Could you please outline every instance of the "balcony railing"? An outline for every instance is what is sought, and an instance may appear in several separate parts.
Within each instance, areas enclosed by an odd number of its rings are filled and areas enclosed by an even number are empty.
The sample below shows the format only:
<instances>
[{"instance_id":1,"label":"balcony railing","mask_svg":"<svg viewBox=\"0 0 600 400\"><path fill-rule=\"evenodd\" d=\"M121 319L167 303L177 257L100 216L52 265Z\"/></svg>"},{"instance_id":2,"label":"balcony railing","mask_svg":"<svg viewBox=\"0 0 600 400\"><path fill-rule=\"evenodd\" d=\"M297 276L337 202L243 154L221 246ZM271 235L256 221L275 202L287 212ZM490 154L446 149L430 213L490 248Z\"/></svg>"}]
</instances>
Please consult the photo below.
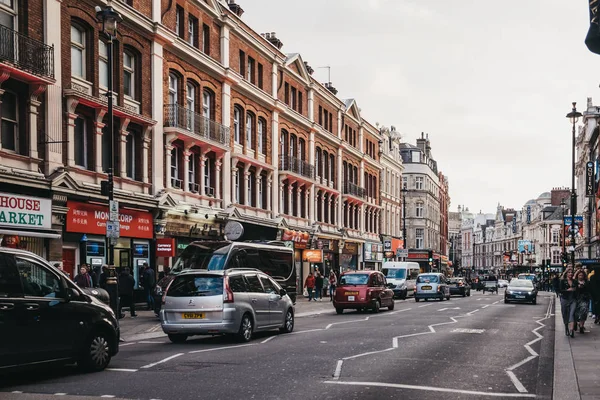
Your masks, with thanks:
<instances>
[{"instance_id":1,"label":"balcony railing","mask_svg":"<svg viewBox=\"0 0 600 400\"><path fill-rule=\"evenodd\" d=\"M344 185L344 194L348 194L357 197L364 198L366 193L366 192L365 188L359 186L351 182L346 182Z\"/></svg>"},{"instance_id":2,"label":"balcony railing","mask_svg":"<svg viewBox=\"0 0 600 400\"><path fill-rule=\"evenodd\" d=\"M50 46L40 41L31 38L0 24L0 62L9 63L20 69L42 77L50 78L54 78L54 45Z\"/></svg>"},{"instance_id":3,"label":"balcony railing","mask_svg":"<svg viewBox=\"0 0 600 400\"><path fill-rule=\"evenodd\" d=\"M176 104L168 104L164 106L165 118L164 127L173 127L187 130L202 137L219 143L225 145L229 145L230 129L193 111Z\"/></svg>"},{"instance_id":4,"label":"balcony railing","mask_svg":"<svg viewBox=\"0 0 600 400\"><path fill-rule=\"evenodd\" d=\"M287 171L295 173L314 180L315 172L315 168L307 162L300 159L296 157L281 155L280 158L280 169L283 171Z\"/></svg>"}]
</instances>

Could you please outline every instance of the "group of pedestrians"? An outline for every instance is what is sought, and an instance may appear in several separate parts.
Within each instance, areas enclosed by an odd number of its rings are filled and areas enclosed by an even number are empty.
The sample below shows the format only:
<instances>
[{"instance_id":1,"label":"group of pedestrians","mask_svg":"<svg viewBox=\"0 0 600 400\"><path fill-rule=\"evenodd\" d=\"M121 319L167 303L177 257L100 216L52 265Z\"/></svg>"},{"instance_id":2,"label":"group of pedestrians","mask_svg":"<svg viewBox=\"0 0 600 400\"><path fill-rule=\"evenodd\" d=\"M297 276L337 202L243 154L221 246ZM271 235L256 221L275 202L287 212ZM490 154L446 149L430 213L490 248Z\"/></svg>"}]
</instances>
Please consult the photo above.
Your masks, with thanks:
<instances>
[{"instance_id":1,"label":"group of pedestrians","mask_svg":"<svg viewBox=\"0 0 600 400\"><path fill-rule=\"evenodd\" d=\"M328 280L328 284L330 301L333 301L333 298L337 284L337 276L333 270L330 273L328 278L325 278L317 267L314 272L309 274L306 279L304 285L307 290L308 294L308 301L322 301L323 295L323 290L325 283L325 279Z\"/></svg>"},{"instance_id":2,"label":"group of pedestrians","mask_svg":"<svg viewBox=\"0 0 600 400\"><path fill-rule=\"evenodd\" d=\"M597 267L588 275L585 269L578 269L575 271L571 268L566 269L559 282L558 288L561 304L563 321L565 326L565 334L573 339L576 328L582 334L586 331L585 324L589 314L591 313L595 324L600 323L600 267Z\"/></svg>"}]
</instances>

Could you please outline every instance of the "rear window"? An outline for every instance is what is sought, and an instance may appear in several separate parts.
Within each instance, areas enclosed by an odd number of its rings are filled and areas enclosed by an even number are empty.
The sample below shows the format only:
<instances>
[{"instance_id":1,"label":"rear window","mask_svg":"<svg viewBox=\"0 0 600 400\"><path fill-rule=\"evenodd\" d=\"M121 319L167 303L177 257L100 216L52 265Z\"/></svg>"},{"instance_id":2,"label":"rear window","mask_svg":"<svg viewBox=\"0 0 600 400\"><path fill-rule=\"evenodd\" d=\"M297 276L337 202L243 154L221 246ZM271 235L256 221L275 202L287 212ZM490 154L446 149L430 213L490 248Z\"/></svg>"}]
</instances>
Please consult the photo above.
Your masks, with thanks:
<instances>
[{"instance_id":1,"label":"rear window","mask_svg":"<svg viewBox=\"0 0 600 400\"><path fill-rule=\"evenodd\" d=\"M512 280L509 286L511 288L529 288L533 289L533 285L531 281L524 279L522 279Z\"/></svg>"},{"instance_id":2,"label":"rear window","mask_svg":"<svg viewBox=\"0 0 600 400\"><path fill-rule=\"evenodd\" d=\"M437 275L421 275L417 277L417 283L437 283L439 282L438 277Z\"/></svg>"},{"instance_id":3,"label":"rear window","mask_svg":"<svg viewBox=\"0 0 600 400\"><path fill-rule=\"evenodd\" d=\"M223 276L197 275L186 275L184 276L177 276L169 288L167 295L171 297L187 297L210 296L223 295Z\"/></svg>"},{"instance_id":4,"label":"rear window","mask_svg":"<svg viewBox=\"0 0 600 400\"><path fill-rule=\"evenodd\" d=\"M351 274L347 275L343 275L340 279L340 285L366 285L368 282L369 278L369 274Z\"/></svg>"},{"instance_id":5,"label":"rear window","mask_svg":"<svg viewBox=\"0 0 600 400\"><path fill-rule=\"evenodd\" d=\"M406 277L406 269L388 268L384 268L383 267L382 272L388 279L405 279Z\"/></svg>"}]
</instances>

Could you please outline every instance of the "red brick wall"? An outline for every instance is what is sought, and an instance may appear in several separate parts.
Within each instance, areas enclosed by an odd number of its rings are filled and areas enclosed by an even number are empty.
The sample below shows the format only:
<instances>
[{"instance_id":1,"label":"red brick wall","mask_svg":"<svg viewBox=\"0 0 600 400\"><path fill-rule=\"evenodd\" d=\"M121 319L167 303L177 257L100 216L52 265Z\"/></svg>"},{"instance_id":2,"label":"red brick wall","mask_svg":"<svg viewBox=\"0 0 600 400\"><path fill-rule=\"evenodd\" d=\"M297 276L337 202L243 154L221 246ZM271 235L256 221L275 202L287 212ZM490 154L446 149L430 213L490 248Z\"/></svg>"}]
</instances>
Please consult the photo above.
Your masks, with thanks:
<instances>
[{"instance_id":1,"label":"red brick wall","mask_svg":"<svg viewBox=\"0 0 600 400\"><path fill-rule=\"evenodd\" d=\"M30 0L26 2L24 1L19 3L19 26L18 28L19 32L26 32L27 35L32 38L43 42L44 38L43 34L44 30L43 5L43 0ZM26 18L21 18L22 16L26 16Z\"/></svg>"},{"instance_id":2,"label":"red brick wall","mask_svg":"<svg viewBox=\"0 0 600 400\"><path fill-rule=\"evenodd\" d=\"M314 100L314 119L317 124L319 124L319 105L325 110L332 114L332 126L328 129L332 134L337 136L338 128L338 117L337 108L329 102L322 97L315 93ZM324 127L324 122L320 125Z\"/></svg>"},{"instance_id":3,"label":"red brick wall","mask_svg":"<svg viewBox=\"0 0 600 400\"><path fill-rule=\"evenodd\" d=\"M288 119L284 116L280 115L279 120L279 130L285 129L290 135L293 134L297 136L298 140L302 138L305 140L305 160L309 160L309 133L303 128L297 124Z\"/></svg>"},{"instance_id":4,"label":"red brick wall","mask_svg":"<svg viewBox=\"0 0 600 400\"><path fill-rule=\"evenodd\" d=\"M231 94L231 111L229 124L231 128L231 146L234 146L233 123L234 106L236 105L242 108L244 112L249 111L253 113L257 118L262 117L266 123L266 130L265 134L266 136L264 140L265 145L264 149L265 161L268 164L272 164L272 111L265 107L264 107L232 89ZM242 127L245 127L245 115L242 118ZM245 137L245 129L242 128L242 137ZM256 144L256 136L254 141Z\"/></svg>"},{"instance_id":5,"label":"red brick wall","mask_svg":"<svg viewBox=\"0 0 600 400\"><path fill-rule=\"evenodd\" d=\"M152 1L150 0L131 0L131 3L133 8L141 13L148 18L152 18Z\"/></svg>"},{"instance_id":6,"label":"red brick wall","mask_svg":"<svg viewBox=\"0 0 600 400\"><path fill-rule=\"evenodd\" d=\"M284 69L283 72L283 82L278 87L278 98L280 101L285 103L285 83L287 82L290 86L290 93L293 86L296 89L298 93L302 93L302 110L301 115L308 118L308 105L307 99L308 97L307 92L305 89L305 84L297 79Z\"/></svg>"},{"instance_id":7,"label":"red brick wall","mask_svg":"<svg viewBox=\"0 0 600 400\"><path fill-rule=\"evenodd\" d=\"M252 57L256 62L256 69L258 72L258 63L262 64L263 68L263 81L262 90L270 94L271 94L272 84L272 62L266 58L251 45L232 32L230 35L230 58L229 63L231 68L240 74L240 49L246 54L246 69L247 67L247 57ZM255 84L258 88L258 77Z\"/></svg>"}]
</instances>

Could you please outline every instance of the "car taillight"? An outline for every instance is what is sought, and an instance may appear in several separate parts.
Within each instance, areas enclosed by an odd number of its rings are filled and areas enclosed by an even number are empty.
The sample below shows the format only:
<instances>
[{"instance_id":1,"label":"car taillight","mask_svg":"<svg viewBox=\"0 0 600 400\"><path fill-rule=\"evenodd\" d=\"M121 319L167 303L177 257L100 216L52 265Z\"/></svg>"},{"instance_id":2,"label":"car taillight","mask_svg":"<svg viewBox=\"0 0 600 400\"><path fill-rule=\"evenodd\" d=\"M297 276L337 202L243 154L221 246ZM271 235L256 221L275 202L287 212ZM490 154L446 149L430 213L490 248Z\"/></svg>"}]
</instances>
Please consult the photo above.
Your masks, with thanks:
<instances>
[{"instance_id":1,"label":"car taillight","mask_svg":"<svg viewBox=\"0 0 600 400\"><path fill-rule=\"evenodd\" d=\"M441 288L438 284L437 288L437 292L440 292L441 290Z\"/></svg>"},{"instance_id":2,"label":"car taillight","mask_svg":"<svg viewBox=\"0 0 600 400\"><path fill-rule=\"evenodd\" d=\"M231 289L229 283L229 278L226 276L224 279L224 285L223 302L226 303L233 303L234 301L233 291Z\"/></svg>"}]
</instances>

